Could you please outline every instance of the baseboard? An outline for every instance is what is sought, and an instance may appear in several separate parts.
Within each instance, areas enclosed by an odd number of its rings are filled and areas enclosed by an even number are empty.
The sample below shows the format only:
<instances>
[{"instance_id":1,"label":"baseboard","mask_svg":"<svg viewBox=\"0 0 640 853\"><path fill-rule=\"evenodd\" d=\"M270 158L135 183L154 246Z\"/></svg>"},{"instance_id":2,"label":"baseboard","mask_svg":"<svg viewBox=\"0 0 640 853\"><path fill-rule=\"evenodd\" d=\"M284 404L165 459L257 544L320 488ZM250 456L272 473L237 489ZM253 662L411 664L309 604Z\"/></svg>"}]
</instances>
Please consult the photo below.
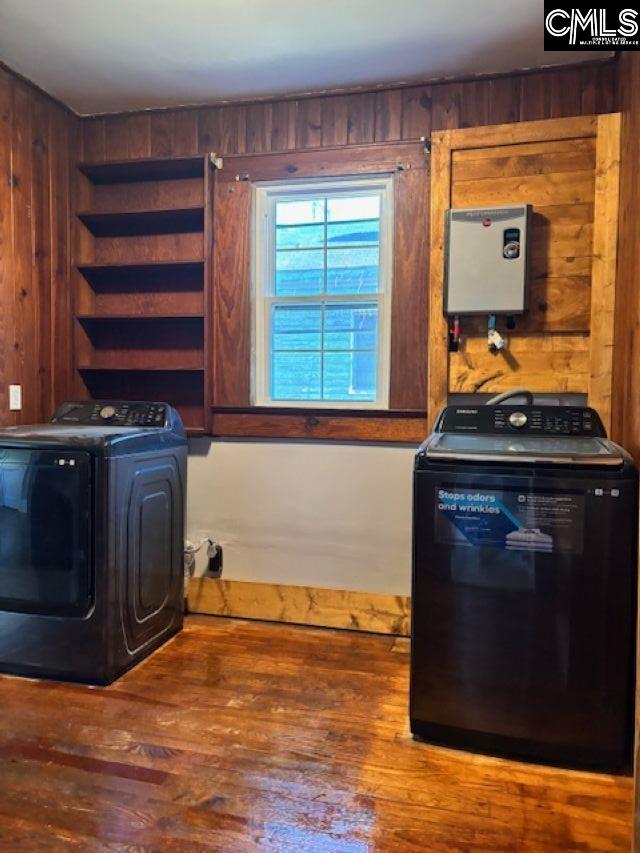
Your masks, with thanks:
<instances>
[{"instance_id":1,"label":"baseboard","mask_svg":"<svg viewBox=\"0 0 640 853\"><path fill-rule=\"evenodd\" d=\"M408 637L410 620L410 598L405 596L289 585L204 578L193 578L190 583L188 599L189 612L354 630Z\"/></svg>"}]
</instances>

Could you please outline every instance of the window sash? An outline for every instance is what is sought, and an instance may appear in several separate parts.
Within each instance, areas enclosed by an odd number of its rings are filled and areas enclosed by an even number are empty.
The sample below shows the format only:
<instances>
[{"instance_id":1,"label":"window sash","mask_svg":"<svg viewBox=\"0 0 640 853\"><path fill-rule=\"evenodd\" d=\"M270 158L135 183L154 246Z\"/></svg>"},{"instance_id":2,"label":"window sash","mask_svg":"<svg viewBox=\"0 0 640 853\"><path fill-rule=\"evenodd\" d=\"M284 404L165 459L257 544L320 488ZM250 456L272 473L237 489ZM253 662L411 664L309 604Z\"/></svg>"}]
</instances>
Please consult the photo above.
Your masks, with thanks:
<instances>
[{"instance_id":1,"label":"window sash","mask_svg":"<svg viewBox=\"0 0 640 853\"><path fill-rule=\"evenodd\" d=\"M252 401L253 405L301 408L356 409L387 409L389 402L391 299L393 248L393 176L387 175L381 177L357 179L329 179L322 181L306 182L301 187L278 181L254 185L254 212L252 281L254 303L252 337ZM294 305L353 304L359 302L376 304L378 317L377 338L376 395L373 401L351 400L283 400L271 397L271 374L272 354L271 319L273 305ZM381 199L378 277L378 291L369 293L352 292L308 294L293 296L275 294L275 251L276 231L275 221L276 201L295 201L305 197L367 196L373 193L379 194ZM326 262L327 244L322 247Z\"/></svg>"},{"instance_id":2,"label":"window sash","mask_svg":"<svg viewBox=\"0 0 640 853\"><path fill-rule=\"evenodd\" d=\"M384 309L382 295L378 294L358 294L347 299L341 295L327 299L307 296L293 298L285 297L264 297L264 318L265 340L269 342L268 352L264 354L265 362L263 366L265 388L271 392L272 388L272 364L274 355L271 323L274 305L294 306L299 305L321 308L326 305L357 306L358 303L375 306L377 310L376 373L376 397L372 400L355 399L351 400L317 399L301 400L297 398L287 398L275 397L269 394L267 405L289 406L294 405L322 406L328 408L380 408L378 398L380 383L378 372L380 368L380 321L381 313ZM373 351L360 348L338 349L323 346L317 349L299 350L301 352L319 354L322 371L324 367L325 356L337 353ZM321 387L323 386L324 374L323 371L320 378ZM295 352L296 350L279 350L279 352Z\"/></svg>"}]
</instances>

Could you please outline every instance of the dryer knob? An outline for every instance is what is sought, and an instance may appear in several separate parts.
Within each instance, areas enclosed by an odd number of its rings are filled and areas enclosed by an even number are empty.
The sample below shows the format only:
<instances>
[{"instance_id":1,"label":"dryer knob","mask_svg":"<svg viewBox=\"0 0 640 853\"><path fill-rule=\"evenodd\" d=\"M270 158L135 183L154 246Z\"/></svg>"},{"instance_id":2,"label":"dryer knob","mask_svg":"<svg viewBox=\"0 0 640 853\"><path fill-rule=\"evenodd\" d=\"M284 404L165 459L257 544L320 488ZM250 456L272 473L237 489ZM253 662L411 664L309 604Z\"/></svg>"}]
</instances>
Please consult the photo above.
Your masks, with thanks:
<instances>
[{"instance_id":1,"label":"dryer knob","mask_svg":"<svg viewBox=\"0 0 640 853\"><path fill-rule=\"evenodd\" d=\"M114 417L116 413L116 409L112 406L105 406L99 411L100 417L104 420L108 420Z\"/></svg>"},{"instance_id":2,"label":"dryer knob","mask_svg":"<svg viewBox=\"0 0 640 853\"><path fill-rule=\"evenodd\" d=\"M519 429L525 426L528 420L527 416L524 412L516 411L509 415L509 423L513 428Z\"/></svg>"}]
</instances>

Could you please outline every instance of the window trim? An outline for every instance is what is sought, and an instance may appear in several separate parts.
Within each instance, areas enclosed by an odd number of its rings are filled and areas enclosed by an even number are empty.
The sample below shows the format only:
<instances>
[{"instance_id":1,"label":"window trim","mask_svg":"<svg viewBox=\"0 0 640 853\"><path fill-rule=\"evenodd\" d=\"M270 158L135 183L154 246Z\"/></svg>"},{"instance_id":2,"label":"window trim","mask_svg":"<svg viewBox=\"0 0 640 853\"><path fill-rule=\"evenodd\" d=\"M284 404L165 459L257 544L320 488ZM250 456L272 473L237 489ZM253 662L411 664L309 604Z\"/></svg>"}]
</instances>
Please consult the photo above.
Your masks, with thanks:
<instances>
[{"instance_id":1,"label":"window trim","mask_svg":"<svg viewBox=\"0 0 640 853\"><path fill-rule=\"evenodd\" d=\"M275 409L349 410L355 412L366 410L384 411L389 409L391 368L392 299L394 260L394 173L376 173L367 175L308 179L302 178L294 182L280 180L255 182L252 188L251 273L251 406ZM275 229L269 229L274 217L276 200L294 199L327 191L327 186L331 187L330 195L380 193L381 199L379 268L380 272L380 288L377 294L305 296L277 297L269 292L268 284L273 281L272 266L275 253ZM378 308L377 384L375 399L371 401L299 400L273 400L270 395L270 326L271 308L274 303L293 304L317 304L321 299L325 302L347 303L360 301L367 302L376 301Z\"/></svg>"}]
</instances>

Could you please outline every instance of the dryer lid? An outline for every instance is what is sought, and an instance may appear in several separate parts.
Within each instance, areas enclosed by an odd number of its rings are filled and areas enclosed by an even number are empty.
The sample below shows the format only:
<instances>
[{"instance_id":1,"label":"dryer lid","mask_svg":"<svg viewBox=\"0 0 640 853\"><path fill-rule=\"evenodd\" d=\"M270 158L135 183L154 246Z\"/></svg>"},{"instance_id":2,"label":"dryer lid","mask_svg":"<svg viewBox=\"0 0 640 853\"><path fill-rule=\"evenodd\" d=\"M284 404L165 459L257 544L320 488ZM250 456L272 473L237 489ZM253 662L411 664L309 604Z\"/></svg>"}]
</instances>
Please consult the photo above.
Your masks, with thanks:
<instances>
[{"instance_id":1,"label":"dryer lid","mask_svg":"<svg viewBox=\"0 0 640 853\"><path fill-rule=\"evenodd\" d=\"M16 442L30 442L46 444L57 444L89 446L99 446L123 437L142 434L142 429L135 427L102 426L84 427L53 424L38 424L10 427L5 427L0 430L0 443L4 444Z\"/></svg>"}]
</instances>

